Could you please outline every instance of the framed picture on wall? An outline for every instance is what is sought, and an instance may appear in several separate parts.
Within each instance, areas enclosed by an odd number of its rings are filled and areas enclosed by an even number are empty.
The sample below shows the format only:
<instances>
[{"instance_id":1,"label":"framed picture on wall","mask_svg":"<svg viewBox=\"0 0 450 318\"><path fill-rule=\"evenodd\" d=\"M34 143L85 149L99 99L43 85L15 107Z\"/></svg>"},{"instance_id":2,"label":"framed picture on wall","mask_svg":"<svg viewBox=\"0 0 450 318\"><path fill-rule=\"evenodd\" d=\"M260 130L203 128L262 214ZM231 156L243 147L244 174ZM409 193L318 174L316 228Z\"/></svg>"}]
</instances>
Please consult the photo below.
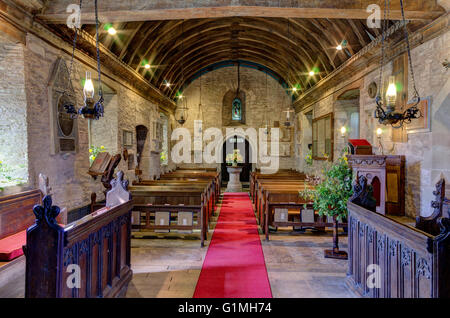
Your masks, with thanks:
<instances>
[{"instance_id":1,"label":"framed picture on wall","mask_svg":"<svg viewBox=\"0 0 450 318\"><path fill-rule=\"evenodd\" d=\"M313 157L314 160L333 160L334 136L334 116L332 112L328 114L320 117L313 120L312 127L313 125L313 143L312 147Z\"/></svg>"},{"instance_id":2,"label":"framed picture on wall","mask_svg":"<svg viewBox=\"0 0 450 318\"><path fill-rule=\"evenodd\" d=\"M281 127L280 130L280 141L283 142L290 142L292 141L293 129L292 127Z\"/></svg>"},{"instance_id":3,"label":"framed picture on wall","mask_svg":"<svg viewBox=\"0 0 450 318\"><path fill-rule=\"evenodd\" d=\"M412 120L409 124L406 125L406 130L407 134L421 133L430 132L431 130L431 96L421 100L417 107L418 107L422 115L420 118ZM408 104L407 107L408 108L414 105L412 104Z\"/></svg>"},{"instance_id":4,"label":"framed picture on wall","mask_svg":"<svg viewBox=\"0 0 450 318\"><path fill-rule=\"evenodd\" d=\"M133 132L131 131L123 130L123 138L122 143L124 147L132 147L133 145Z\"/></svg>"},{"instance_id":5,"label":"framed picture on wall","mask_svg":"<svg viewBox=\"0 0 450 318\"><path fill-rule=\"evenodd\" d=\"M290 157L291 155L291 143L280 143L279 156L282 157Z\"/></svg>"}]
</instances>

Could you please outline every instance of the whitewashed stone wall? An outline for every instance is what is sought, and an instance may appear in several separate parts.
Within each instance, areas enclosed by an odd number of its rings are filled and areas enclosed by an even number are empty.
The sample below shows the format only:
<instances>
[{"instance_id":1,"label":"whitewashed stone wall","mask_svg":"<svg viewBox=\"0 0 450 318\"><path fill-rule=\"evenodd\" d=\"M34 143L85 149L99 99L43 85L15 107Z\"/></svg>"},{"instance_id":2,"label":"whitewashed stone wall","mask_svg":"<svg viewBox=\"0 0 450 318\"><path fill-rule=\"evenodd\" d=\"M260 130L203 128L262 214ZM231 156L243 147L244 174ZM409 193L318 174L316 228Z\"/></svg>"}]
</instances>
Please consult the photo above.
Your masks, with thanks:
<instances>
[{"instance_id":1,"label":"whitewashed stone wall","mask_svg":"<svg viewBox=\"0 0 450 318\"><path fill-rule=\"evenodd\" d=\"M279 121L281 126L285 121L285 114L283 111L289 106L290 98L282 87L276 80L269 76L267 79L267 95L266 92L266 74L254 69L242 67L240 71L241 77L241 90L245 92L246 96L246 108L245 112L246 124L241 126L234 126L229 128L243 128L244 130L251 127L257 130L265 125L265 118L264 114L266 113L273 127L273 121ZM223 100L224 96L229 90L236 91L237 87L237 72L236 67L227 67L212 71L202 76L201 82L202 86L202 101L204 117L203 120L203 130L213 127L221 129L224 137L226 132L226 127L222 123L222 114ZM194 120L198 119L198 107L200 100L200 79L196 79L185 90L182 94L186 97L189 110L189 116L187 122L182 126L189 129L193 135ZM295 156L294 137L292 137L291 157L280 157L280 169L289 169L294 168L295 162ZM257 167L260 166L258 162Z\"/></svg>"},{"instance_id":2,"label":"whitewashed stone wall","mask_svg":"<svg viewBox=\"0 0 450 318\"><path fill-rule=\"evenodd\" d=\"M427 217L431 212L430 202L434 199L432 192L437 181L443 176L449 182L450 176L450 72L441 65L443 61L450 58L450 31L441 36L427 42L412 50L413 65L416 77L417 88L422 98L431 97L432 104L431 109L431 132L425 133L408 134L408 141L404 143L392 143L392 128L380 125L373 117L373 112L376 106L373 100L368 97L366 87L362 91L362 113L367 129L361 129L362 137L367 139L375 145L377 144L375 131L380 126L383 130L382 144L386 152L405 155L407 168L406 175L407 179L406 186L406 209L408 214L412 216L421 214ZM368 86L372 81L378 81L378 72L372 72L365 77L363 86ZM411 76L408 91L411 99L413 90Z\"/></svg>"},{"instance_id":3,"label":"whitewashed stone wall","mask_svg":"<svg viewBox=\"0 0 450 318\"><path fill-rule=\"evenodd\" d=\"M381 125L373 117L374 111L376 107L375 100L369 97L367 90L370 83L374 81L378 83L379 69L364 75L359 73L333 89L323 93L323 97L313 106L315 118L333 111L336 99L343 87L361 79L363 80L360 92L360 137L369 141L374 147L375 153L378 153L376 131L379 127L383 129L382 143L386 154L406 155L406 211L409 216L423 215L428 216L431 211L430 203L433 198L432 192L437 181L444 176L448 184L450 180L450 72L441 65L445 59L450 59L450 31L440 36L419 46L412 50L412 56L418 91L423 98L431 97L432 103L432 115L431 132L423 133L409 134L407 143L392 143L392 127ZM411 99L413 90L410 77L408 91ZM385 68L387 74L393 69L390 62ZM335 126L335 137L339 135L340 125ZM305 164L299 162L296 166L301 169Z\"/></svg>"},{"instance_id":4,"label":"whitewashed stone wall","mask_svg":"<svg viewBox=\"0 0 450 318\"><path fill-rule=\"evenodd\" d=\"M14 178L20 179L26 182L28 178L28 141L26 124L27 122L27 103L25 89L24 52L24 46L20 43L16 43L4 37L0 37L0 161L14 171L7 174Z\"/></svg>"},{"instance_id":5,"label":"whitewashed stone wall","mask_svg":"<svg viewBox=\"0 0 450 318\"><path fill-rule=\"evenodd\" d=\"M112 154L118 153L122 146L119 143L119 134L122 132L119 132L119 111L118 98L117 94L109 94L104 96L105 117L100 120L91 120L91 126L90 137L91 146L99 147L104 146L106 151Z\"/></svg>"},{"instance_id":6,"label":"whitewashed stone wall","mask_svg":"<svg viewBox=\"0 0 450 318\"><path fill-rule=\"evenodd\" d=\"M70 210L87 205L90 201L91 192L96 192L99 198L103 198L103 188L99 178L95 180L87 174L89 167L89 146L88 121L82 118L78 119L79 147L78 153L66 155L50 155L50 106L48 101L47 90L50 74L55 61L61 54L70 64L70 57L54 47L48 45L39 39L31 35L27 35L27 42L24 51L25 63L25 83L26 91L28 144L29 182L32 187L37 187L37 178L40 172L46 174L50 179L50 184L53 188L55 204L66 207ZM159 115L156 105L109 78L103 76L103 80L118 94L107 98L105 117L94 123L92 131L105 131L92 137L93 143L103 144L111 154L122 153L122 129L133 131L134 144L130 152L136 154L135 126L144 124L149 130L148 140L145 146L141 168L144 172L144 178L150 177L160 172L151 170L150 147L152 121L156 120ZM78 106L82 106L82 90L81 83L87 69L96 75L95 70L89 69L84 65L75 61L73 79L72 83L78 97ZM118 169L124 170L130 181L134 179L134 171L127 169L128 164L122 160Z\"/></svg>"}]
</instances>

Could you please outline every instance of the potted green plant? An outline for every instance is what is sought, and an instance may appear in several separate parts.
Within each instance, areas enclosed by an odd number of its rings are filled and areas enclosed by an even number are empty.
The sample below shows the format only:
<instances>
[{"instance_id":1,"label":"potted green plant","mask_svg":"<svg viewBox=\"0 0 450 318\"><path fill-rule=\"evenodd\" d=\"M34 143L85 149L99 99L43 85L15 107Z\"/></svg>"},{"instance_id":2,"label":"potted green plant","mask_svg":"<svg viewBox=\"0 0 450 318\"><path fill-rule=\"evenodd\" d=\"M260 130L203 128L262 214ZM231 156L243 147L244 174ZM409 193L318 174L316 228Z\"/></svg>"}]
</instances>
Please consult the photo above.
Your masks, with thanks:
<instances>
[{"instance_id":1,"label":"potted green plant","mask_svg":"<svg viewBox=\"0 0 450 318\"><path fill-rule=\"evenodd\" d=\"M313 203L314 210L318 212L320 216L325 216L333 218L333 250L325 250L325 257L330 258L347 259L347 253L339 250L338 231L338 222L342 222L347 216L347 202L353 193L352 184L352 171L348 164L347 153L343 152L342 156L335 161L334 163L323 169L323 177L315 186L314 190L311 189L300 192L300 196Z\"/></svg>"}]
</instances>

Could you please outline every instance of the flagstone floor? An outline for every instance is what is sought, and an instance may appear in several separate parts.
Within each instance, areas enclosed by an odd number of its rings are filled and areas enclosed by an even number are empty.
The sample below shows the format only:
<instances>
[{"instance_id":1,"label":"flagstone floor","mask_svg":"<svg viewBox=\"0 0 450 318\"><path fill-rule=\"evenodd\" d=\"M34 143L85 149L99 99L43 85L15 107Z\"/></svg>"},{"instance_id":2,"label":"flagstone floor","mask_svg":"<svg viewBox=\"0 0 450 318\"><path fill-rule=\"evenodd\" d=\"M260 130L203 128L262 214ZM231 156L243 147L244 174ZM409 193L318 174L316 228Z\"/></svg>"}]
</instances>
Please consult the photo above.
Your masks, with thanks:
<instances>
[{"instance_id":1,"label":"flagstone floor","mask_svg":"<svg viewBox=\"0 0 450 318\"><path fill-rule=\"evenodd\" d=\"M306 232L302 234L287 232L280 234L273 234L270 241L266 242L261 234L262 244L273 297L278 298L344 298L357 297L345 285L345 280L347 268L347 261L326 259L323 256L323 250L331 247L332 240L330 231L324 234ZM148 297L189 298L193 296L204 258L206 254L206 248L200 248L199 240L161 239L132 239L132 259L133 279L128 288L127 297ZM347 250L346 238L342 236L340 245L342 249Z\"/></svg>"},{"instance_id":2,"label":"flagstone floor","mask_svg":"<svg viewBox=\"0 0 450 318\"><path fill-rule=\"evenodd\" d=\"M347 261L327 259L323 258L323 250L332 247L332 232L315 233L308 230L304 233L293 232L288 230L281 230L277 233L271 235L270 241L265 241L264 236L260 235L273 296L273 297L294 298L344 298L357 297L345 285L345 280L347 269ZM128 288L127 297L162 297L189 298L193 296L203 261L206 255L207 247L200 248L199 239L167 239L156 238L152 239L132 239L132 259L133 279ZM342 250L347 250L347 237L340 237L340 246Z\"/></svg>"},{"instance_id":3,"label":"flagstone floor","mask_svg":"<svg viewBox=\"0 0 450 318\"><path fill-rule=\"evenodd\" d=\"M272 234L269 242L265 241L262 234L261 239L273 297L284 297L301 298L322 297L327 298L336 297L340 298L355 297L353 293L347 289L344 282L347 269L347 261L326 259L323 256L323 250L332 247L331 231L323 234L310 232L300 233L287 230ZM200 248L200 242L197 235L189 235L184 239L166 238L132 239L132 260L133 278L128 288L127 297L160 297L189 298L193 295L213 230L211 228L209 237L204 248ZM0 273L0 298L7 297L24 297L24 284L25 268L24 259ZM341 237L340 246L342 250L347 250L347 237Z\"/></svg>"}]
</instances>

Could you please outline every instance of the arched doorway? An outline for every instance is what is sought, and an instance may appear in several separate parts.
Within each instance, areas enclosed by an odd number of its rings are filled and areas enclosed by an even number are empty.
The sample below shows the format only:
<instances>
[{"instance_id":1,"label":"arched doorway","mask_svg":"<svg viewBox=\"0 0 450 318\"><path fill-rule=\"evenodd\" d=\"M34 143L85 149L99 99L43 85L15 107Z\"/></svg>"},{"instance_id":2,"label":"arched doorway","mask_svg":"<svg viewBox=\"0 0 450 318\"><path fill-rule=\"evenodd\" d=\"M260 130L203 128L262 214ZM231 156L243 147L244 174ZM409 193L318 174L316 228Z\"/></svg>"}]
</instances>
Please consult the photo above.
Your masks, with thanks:
<instances>
[{"instance_id":1,"label":"arched doorway","mask_svg":"<svg viewBox=\"0 0 450 318\"><path fill-rule=\"evenodd\" d=\"M252 167L251 159L252 153L251 154L252 149L251 149L249 141L245 138L240 136L235 135L234 137L229 137L224 141L222 149L222 166L221 164L222 179L225 183L229 181L229 175L227 169L226 159L227 153L228 148L230 152L233 149L239 149L240 152L244 159L243 170L240 177L240 182L249 182L250 178L250 174Z\"/></svg>"}]
</instances>

